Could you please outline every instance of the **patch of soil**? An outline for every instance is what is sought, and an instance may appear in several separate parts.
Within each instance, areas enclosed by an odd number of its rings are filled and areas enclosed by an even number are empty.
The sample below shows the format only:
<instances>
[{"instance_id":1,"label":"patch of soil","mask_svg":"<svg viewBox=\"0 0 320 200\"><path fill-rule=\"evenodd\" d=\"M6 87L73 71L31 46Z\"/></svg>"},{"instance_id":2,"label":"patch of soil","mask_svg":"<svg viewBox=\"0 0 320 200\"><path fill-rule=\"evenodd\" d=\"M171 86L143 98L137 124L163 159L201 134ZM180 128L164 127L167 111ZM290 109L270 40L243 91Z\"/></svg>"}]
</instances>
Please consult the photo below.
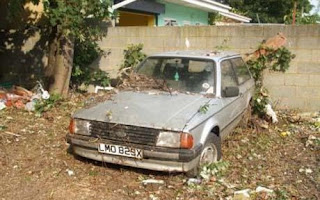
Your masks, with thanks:
<instances>
[{"instance_id":1,"label":"patch of soil","mask_svg":"<svg viewBox=\"0 0 320 200\"><path fill-rule=\"evenodd\" d=\"M294 123L288 121L284 115L280 124L276 126L270 125L262 130L237 128L234 132L223 144L223 160L227 161L230 165L226 173L222 178L223 182L215 181L189 186L185 183L187 179L184 175L179 173L169 174L103 163L81 158L68 153L68 145L65 139L71 114L76 110L82 107L92 97L75 95L67 101L63 102L46 113L50 116L50 120L22 110L10 109L0 111L0 172L0 199L110 199L225 199L232 196L234 191L248 188L254 190L258 185L282 192L287 194L288 198L307 199L320 199L320 193L320 154L319 150L313 150L305 146L305 142L309 135L319 136L319 132L307 121L301 121ZM143 185L141 181L149 178L164 180L164 184ZM101 101L111 96L99 96ZM283 131L289 131L290 135L283 136Z\"/></svg>"}]
</instances>

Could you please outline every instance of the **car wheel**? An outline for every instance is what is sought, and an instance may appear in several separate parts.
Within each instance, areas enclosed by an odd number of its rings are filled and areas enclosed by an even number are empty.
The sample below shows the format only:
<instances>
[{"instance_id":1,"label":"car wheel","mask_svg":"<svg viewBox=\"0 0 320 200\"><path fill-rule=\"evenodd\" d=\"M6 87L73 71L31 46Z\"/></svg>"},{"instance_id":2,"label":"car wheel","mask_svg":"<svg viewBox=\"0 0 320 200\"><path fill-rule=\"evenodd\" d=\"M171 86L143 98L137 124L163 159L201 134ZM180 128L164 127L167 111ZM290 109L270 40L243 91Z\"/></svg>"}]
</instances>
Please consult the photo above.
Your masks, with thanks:
<instances>
[{"instance_id":1,"label":"car wheel","mask_svg":"<svg viewBox=\"0 0 320 200\"><path fill-rule=\"evenodd\" d=\"M219 161L221 158L221 140L218 136L213 133L208 136L208 137L200 154L200 157L197 166L186 173L187 176L190 177L196 177L200 172L201 168L203 165Z\"/></svg>"}]
</instances>

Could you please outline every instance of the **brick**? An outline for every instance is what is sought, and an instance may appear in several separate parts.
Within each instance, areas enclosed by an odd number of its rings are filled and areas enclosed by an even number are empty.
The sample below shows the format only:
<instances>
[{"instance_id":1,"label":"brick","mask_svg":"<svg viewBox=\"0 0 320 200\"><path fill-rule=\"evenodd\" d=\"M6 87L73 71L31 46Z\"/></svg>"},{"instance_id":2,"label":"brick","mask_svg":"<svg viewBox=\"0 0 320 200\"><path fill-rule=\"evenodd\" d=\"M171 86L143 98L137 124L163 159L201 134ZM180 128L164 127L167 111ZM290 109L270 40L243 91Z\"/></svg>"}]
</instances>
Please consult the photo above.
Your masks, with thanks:
<instances>
[{"instance_id":1,"label":"brick","mask_svg":"<svg viewBox=\"0 0 320 200\"><path fill-rule=\"evenodd\" d=\"M271 96L275 98L283 97L288 98L295 97L296 95L296 86L266 86L266 87L269 91Z\"/></svg>"},{"instance_id":2,"label":"brick","mask_svg":"<svg viewBox=\"0 0 320 200\"><path fill-rule=\"evenodd\" d=\"M307 85L312 86L320 86L320 75L309 75L309 84Z\"/></svg>"},{"instance_id":3,"label":"brick","mask_svg":"<svg viewBox=\"0 0 320 200\"><path fill-rule=\"evenodd\" d=\"M288 74L296 74L298 71L298 65L299 63L294 60L290 63L290 66L285 73Z\"/></svg>"},{"instance_id":4,"label":"brick","mask_svg":"<svg viewBox=\"0 0 320 200\"><path fill-rule=\"evenodd\" d=\"M310 59L314 62L320 63L320 45L319 43L319 48L316 50L312 50L312 59ZM320 37L319 38L320 40Z\"/></svg>"},{"instance_id":5,"label":"brick","mask_svg":"<svg viewBox=\"0 0 320 200\"><path fill-rule=\"evenodd\" d=\"M217 36L224 37L234 37L238 36L238 31L240 27L238 26L217 26L218 30L217 31Z\"/></svg>"},{"instance_id":6,"label":"brick","mask_svg":"<svg viewBox=\"0 0 320 200\"><path fill-rule=\"evenodd\" d=\"M302 97L306 98L310 97L315 98L320 98L320 92L319 87L314 87L316 86L312 87L311 86L309 87L297 87L297 91L296 93L298 97Z\"/></svg>"},{"instance_id":7,"label":"brick","mask_svg":"<svg viewBox=\"0 0 320 200\"><path fill-rule=\"evenodd\" d=\"M276 73L269 73L265 72L264 75L263 84L266 86L284 86L284 74Z\"/></svg>"},{"instance_id":8,"label":"brick","mask_svg":"<svg viewBox=\"0 0 320 200\"><path fill-rule=\"evenodd\" d=\"M319 111L320 107L320 98L308 98L307 100L306 107L304 111L306 112L310 111L308 112L315 111Z\"/></svg>"},{"instance_id":9,"label":"brick","mask_svg":"<svg viewBox=\"0 0 320 200\"><path fill-rule=\"evenodd\" d=\"M278 99L278 102L277 107L281 109L297 109L301 111L303 111L305 110L307 98L299 98L296 97L292 98L282 98Z\"/></svg>"},{"instance_id":10,"label":"brick","mask_svg":"<svg viewBox=\"0 0 320 200\"><path fill-rule=\"evenodd\" d=\"M315 62L300 62L298 63L297 72L299 73L316 74L320 74L320 64Z\"/></svg>"},{"instance_id":11,"label":"brick","mask_svg":"<svg viewBox=\"0 0 320 200\"><path fill-rule=\"evenodd\" d=\"M206 46L205 48L210 50L214 50L215 49L219 46L225 46L230 48L229 39L230 38L222 37L207 37L206 42Z\"/></svg>"},{"instance_id":12,"label":"brick","mask_svg":"<svg viewBox=\"0 0 320 200\"><path fill-rule=\"evenodd\" d=\"M312 54L313 54L312 50L302 49L290 49L292 53L296 55L297 56L293 59L298 62L304 61L308 61L309 63L312 59Z\"/></svg>"},{"instance_id":13,"label":"brick","mask_svg":"<svg viewBox=\"0 0 320 200\"><path fill-rule=\"evenodd\" d=\"M216 26L209 26L208 28L207 26L208 37L218 37L218 27Z\"/></svg>"},{"instance_id":14,"label":"brick","mask_svg":"<svg viewBox=\"0 0 320 200\"><path fill-rule=\"evenodd\" d=\"M285 85L290 86L308 86L309 82L309 75L301 74L285 74Z\"/></svg>"},{"instance_id":15,"label":"brick","mask_svg":"<svg viewBox=\"0 0 320 200\"><path fill-rule=\"evenodd\" d=\"M300 49L315 49L319 48L320 44L320 38L318 37L304 37L298 36L300 37L296 37L296 47L298 47Z\"/></svg>"},{"instance_id":16,"label":"brick","mask_svg":"<svg viewBox=\"0 0 320 200\"><path fill-rule=\"evenodd\" d=\"M240 32L241 33L242 30L243 34L236 34L238 35L236 36L252 37L258 37L256 36L260 37L263 36L264 32L264 29L260 26L252 26L244 27L246 26L240 27L242 26L238 27L237 32Z\"/></svg>"},{"instance_id":17,"label":"brick","mask_svg":"<svg viewBox=\"0 0 320 200\"><path fill-rule=\"evenodd\" d=\"M266 40L267 39L276 35L277 33L282 32L282 30L286 27L283 25L265 25L263 26L262 26L264 31L263 32L263 36Z\"/></svg>"}]
</instances>

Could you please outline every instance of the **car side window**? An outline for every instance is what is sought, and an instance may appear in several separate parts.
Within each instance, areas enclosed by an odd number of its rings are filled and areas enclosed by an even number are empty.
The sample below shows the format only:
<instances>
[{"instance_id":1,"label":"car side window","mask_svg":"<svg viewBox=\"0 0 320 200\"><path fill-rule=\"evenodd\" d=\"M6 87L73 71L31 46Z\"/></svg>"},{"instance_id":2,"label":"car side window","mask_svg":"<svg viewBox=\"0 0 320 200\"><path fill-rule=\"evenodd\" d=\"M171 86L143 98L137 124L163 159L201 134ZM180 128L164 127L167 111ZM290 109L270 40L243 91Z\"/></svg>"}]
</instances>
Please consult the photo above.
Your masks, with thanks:
<instances>
[{"instance_id":1,"label":"car side window","mask_svg":"<svg viewBox=\"0 0 320 200\"><path fill-rule=\"evenodd\" d=\"M235 73L232 66L231 62L229 60L225 60L221 62L221 86L222 96L226 96L224 94L226 87L231 87L238 86L238 85Z\"/></svg>"},{"instance_id":2,"label":"car side window","mask_svg":"<svg viewBox=\"0 0 320 200\"><path fill-rule=\"evenodd\" d=\"M243 58L232 58L231 61L234 67L236 74L238 78L238 83L241 84L245 82L251 78L250 72L249 71L245 63L242 59Z\"/></svg>"}]
</instances>

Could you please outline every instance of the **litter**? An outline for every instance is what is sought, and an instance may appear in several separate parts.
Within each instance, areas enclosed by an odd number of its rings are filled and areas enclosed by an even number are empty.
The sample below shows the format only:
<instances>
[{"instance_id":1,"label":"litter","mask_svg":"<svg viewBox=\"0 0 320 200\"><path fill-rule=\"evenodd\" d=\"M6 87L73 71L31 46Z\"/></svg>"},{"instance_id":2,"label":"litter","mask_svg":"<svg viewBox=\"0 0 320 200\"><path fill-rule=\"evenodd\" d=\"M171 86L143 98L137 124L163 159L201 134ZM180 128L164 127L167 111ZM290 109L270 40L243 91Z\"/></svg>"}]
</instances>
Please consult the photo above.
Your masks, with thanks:
<instances>
[{"instance_id":1,"label":"litter","mask_svg":"<svg viewBox=\"0 0 320 200\"><path fill-rule=\"evenodd\" d=\"M268 104L265 106L266 110L266 114L272 118L272 123L278 123L277 115L276 114L272 108L270 104Z\"/></svg>"},{"instance_id":2,"label":"litter","mask_svg":"<svg viewBox=\"0 0 320 200\"><path fill-rule=\"evenodd\" d=\"M0 102L0 110L2 110L6 108L7 107L4 102Z\"/></svg>"},{"instance_id":3,"label":"litter","mask_svg":"<svg viewBox=\"0 0 320 200\"><path fill-rule=\"evenodd\" d=\"M193 184L201 184L201 179L191 178L189 178L187 182L188 185Z\"/></svg>"},{"instance_id":4,"label":"litter","mask_svg":"<svg viewBox=\"0 0 320 200\"><path fill-rule=\"evenodd\" d=\"M114 89L114 88L110 86L108 87L96 86L95 89L95 93L98 93L99 90L105 90L109 91Z\"/></svg>"},{"instance_id":5,"label":"litter","mask_svg":"<svg viewBox=\"0 0 320 200\"><path fill-rule=\"evenodd\" d=\"M143 180L142 183L143 185L152 184L164 184L164 181L162 180L150 179L146 179L148 180Z\"/></svg>"},{"instance_id":6,"label":"litter","mask_svg":"<svg viewBox=\"0 0 320 200\"><path fill-rule=\"evenodd\" d=\"M44 90L42 85L38 80L37 82L37 86L35 87L36 93L34 93L22 87L18 86L12 86L11 88L7 89L0 89L0 110L2 110L6 108L7 107L12 107L12 106L19 109L25 109L28 111L35 111L35 106L38 100L46 100L50 98L50 95L48 91Z\"/></svg>"},{"instance_id":7,"label":"litter","mask_svg":"<svg viewBox=\"0 0 320 200\"><path fill-rule=\"evenodd\" d=\"M35 105L36 105L35 101L31 101L31 102L26 103L25 108L27 111L35 111Z\"/></svg>"},{"instance_id":8,"label":"litter","mask_svg":"<svg viewBox=\"0 0 320 200\"><path fill-rule=\"evenodd\" d=\"M250 189L244 189L246 190L235 191L234 194L234 198L232 199L237 200L241 200L250 199Z\"/></svg>"},{"instance_id":9,"label":"litter","mask_svg":"<svg viewBox=\"0 0 320 200\"><path fill-rule=\"evenodd\" d=\"M69 176L73 176L74 175L74 171L70 170L71 169L66 169L66 171Z\"/></svg>"},{"instance_id":10,"label":"litter","mask_svg":"<svg viewBox=\"0 0 320 200\"><path fill-rule=\"evenodd\" d=\"M37 80L38 86L37 84L38 89L37 94L40 94L42 99L45 99L46 100L50 98L50 93L49 95L48 91L44 90L42 84L38 81Z\"/></svg>"},{"instance_id":11,"label":"litter","mask_svg":"<svg viewBox=\"0 0 320 200\"><path fill-rule=\"evenodd\" d=\"M259 186L256 188L256 191L257 193L262 192L269 193L273 193L273 190L263 187Z\"/></svg>"}]
</instances>

